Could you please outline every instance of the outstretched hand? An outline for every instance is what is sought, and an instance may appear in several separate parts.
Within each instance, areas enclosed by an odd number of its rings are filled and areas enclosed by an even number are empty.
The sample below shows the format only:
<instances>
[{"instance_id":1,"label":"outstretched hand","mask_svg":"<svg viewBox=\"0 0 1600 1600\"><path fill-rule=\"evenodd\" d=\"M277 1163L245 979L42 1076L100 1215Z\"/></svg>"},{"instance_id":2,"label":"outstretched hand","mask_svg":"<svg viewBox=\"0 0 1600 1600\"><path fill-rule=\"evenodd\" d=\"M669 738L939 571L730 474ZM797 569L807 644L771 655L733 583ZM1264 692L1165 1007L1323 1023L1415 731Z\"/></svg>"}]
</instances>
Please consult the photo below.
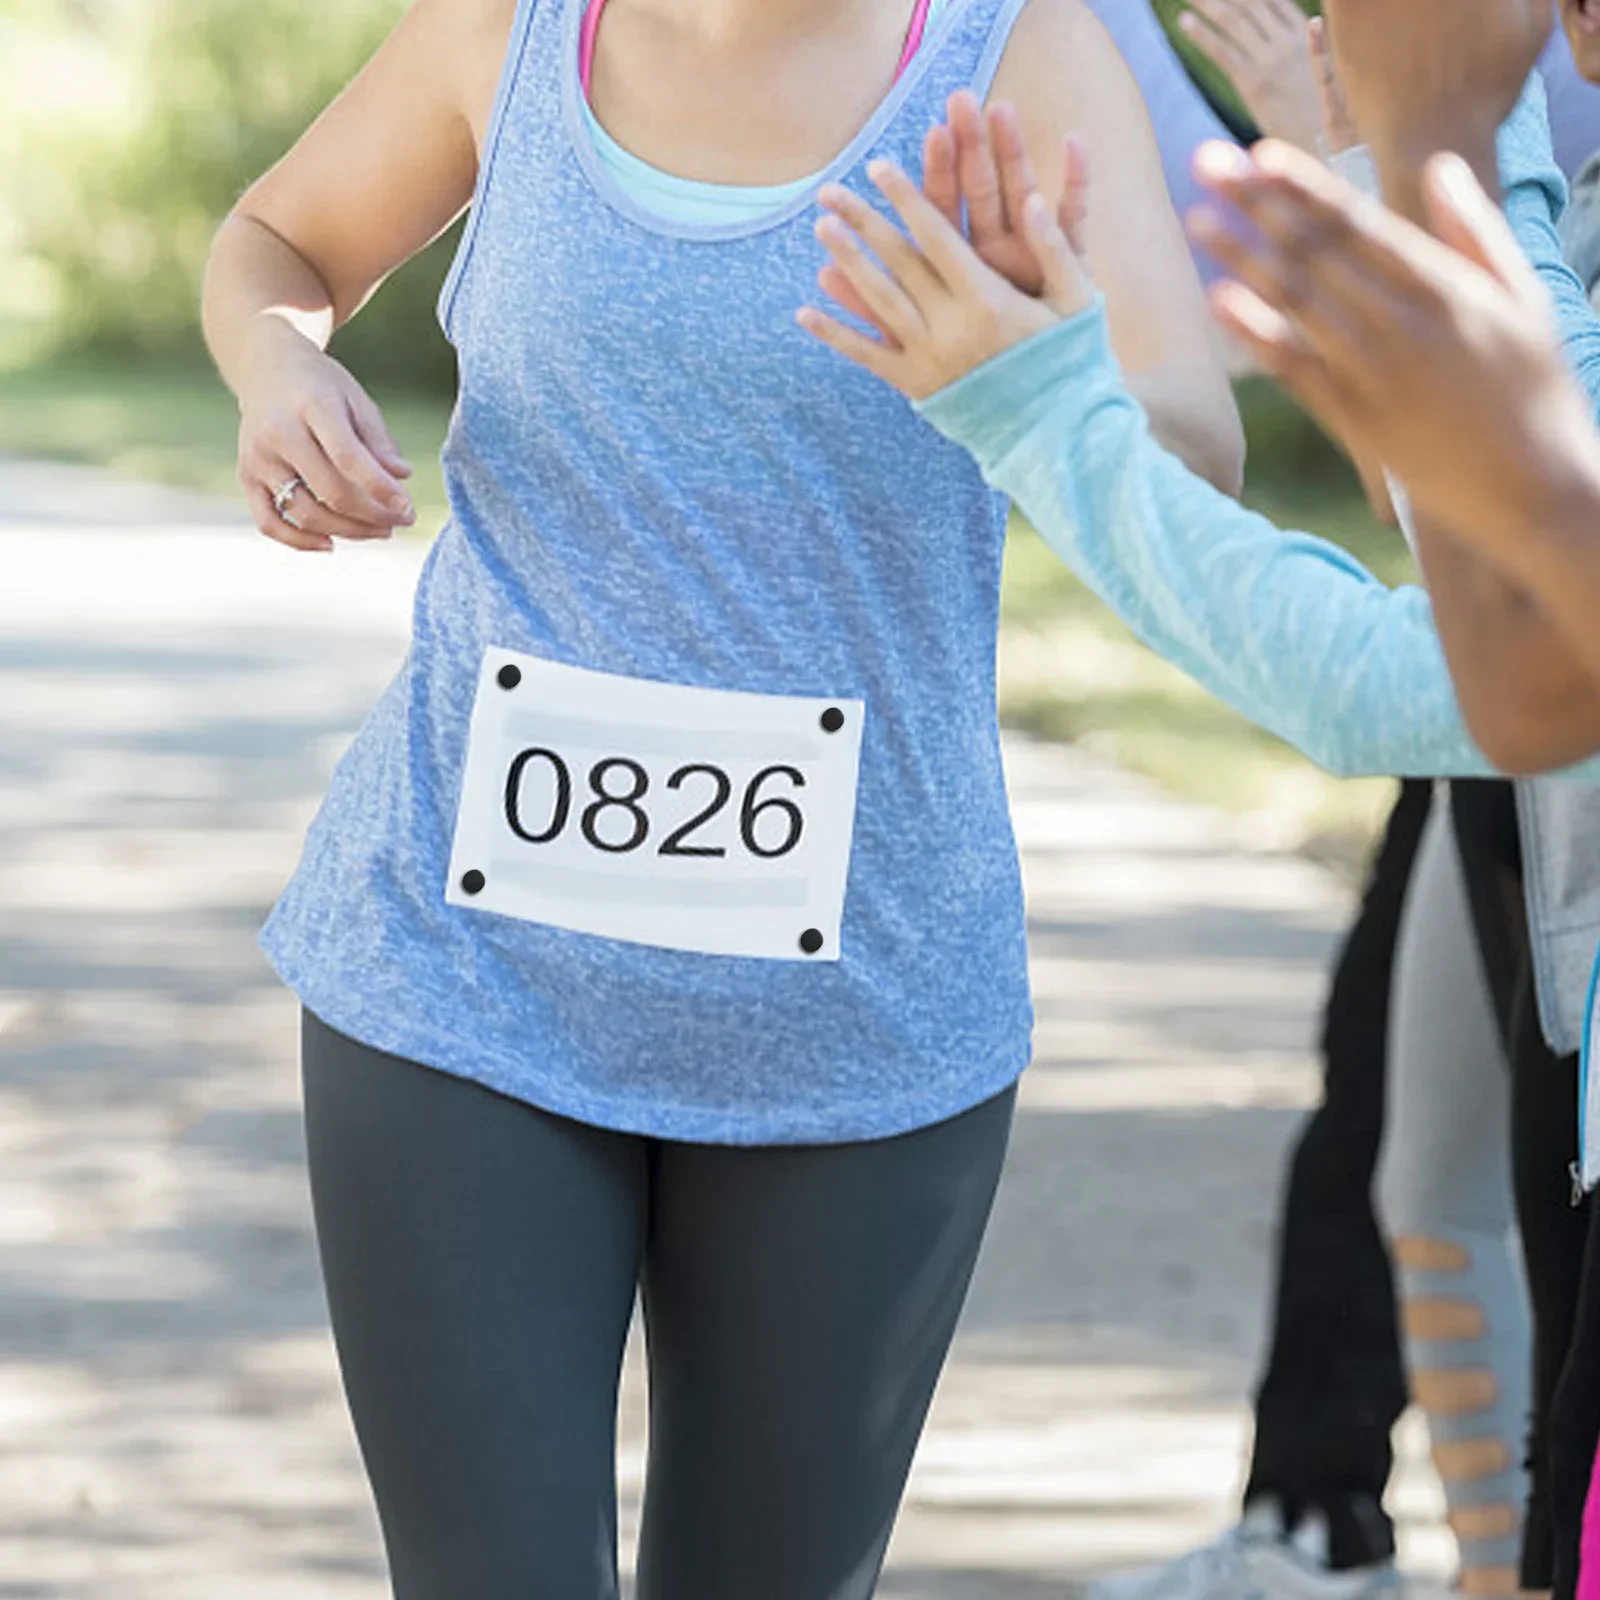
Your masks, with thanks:
<instances>
[{"instance_id":1,"label":"outstretched hand","mask_svg":"<svg viewBox=\"0 0 1600 1600\"><path fill-rule=\"evenodd\" d=\"M904 226L904 231L843 185L827 185L818 196L825 213L816 230L830 257L819 274L819 285L837 304L871 324L877 335L863 333L816 307L802 308L797 319L811 334L915 400L926 398L1016 344L1087 308L1094 296L1092 280L1062 221L1082 220L1082 152L1076 152L1076 211L1053 212L1036 187L1022 189L1027 155L1017 135L1023 165L1010 162L1010 188L1002 173L997 179L999 206L985 206L982 189L970 243L960 225L962 199L972 208L967 179L985 177L980 161L962 169L954 133L948 155L957 174L953 192L935 169L933 189L943 203L923 192L890 161L873 162L868 174ZM1039 291L1020 289L1012 273Z\"/></svg>"},{"instance_id":2,"label":"outstretched hand","mask_svg":"<svg viewBox=\"0 0 1600 1600\"><path fill-rule=\"evenodd\" d=\"M1225 206L1200 207L1191 219L1192 234L1233 276L1212 289L1217 319L1341 436L1383 460L1403 482L1417 507L1504 563L1533 524L1557 514L1573 482L1594 471L1600 452L1586 399L1565 367L1547 295L1499 211L1458 156L1434 157L1421 180L1424 220L1437 237L1393 214L1290 147L1266 142L1249 156L1231 146L1208 145L1197 160L1197 176ZM1249 239L1229 221L1228 210L1248 224Z\"/></svg>"},{"instance_id":3,"label":"outstretched hand","mask_svg":"<svg viewBox=\"0 0 1600 1600\"><path fill-rule=\"evenodd\" d=\"M1335 59L1354 120L1374 152L1390 198L1413 210L1417 175L1426 157L1447 148L1463 154L1492 179L1495 134L1514 107L1552 30L1554 11L1547 0L1330 0L1324 6Z\"/></svg>"},{"instance_id":4,"label":"outstretched hand","mask_svg":"<svg viewBox=\"0 0 1600 1600\"><path fill-rule=\"evenodd\" d=\"M1306 15L1293 0L1190 0L1190 8L1181 13L1177 23L1184 34L1233 84L1263 134L1279 138L1315 154L1322 146L1317 79L1309 41Z\"/></svg>"},{"instance_id":5,"label":"outstretched hand","mask_svg":"<svg viewBox=\"0 0 1600 1600\"><path fill-rule=\"evenodd\" d=\"M966 236L980 261L1023 293L1037 297L1045 287L1044 269L1022 223L1028 198L1038 190L1038 180L1015 108L1003 101L985 110L970 89L952 94L947 107L948 122L934 125L925 140L923 192L955 231ZM1056 222L1085 271L1090 270L1083 230L1087 215L1088 168L1082 144L1074 137L1067 138L1062 153ZM855 289L848 275L825 268L821 286L846 312L875 328L881 338L894 338Z\"/></svg>"},{"instance_id":6,"label":"outstretched hand","mask_svg":"<svg viewBox=\"0 0 1600 1600\"><path fill-rule=\"evenodd\" d=\"M1025 293L1038 295L1044 287L1044 272L1022 225L1023 209L1039 185L1016 108L1003 100L986 111L969 89L953 94L947 106L948 122L931 128L924 150L924 191L956 230L965 229L980 260ZM1087 258L1082 231L1087 212L1087 162L1082 146L1075 138L1067 139L1063 153L1057 220L1077 256Z\"/></svg>"}]
</instances>

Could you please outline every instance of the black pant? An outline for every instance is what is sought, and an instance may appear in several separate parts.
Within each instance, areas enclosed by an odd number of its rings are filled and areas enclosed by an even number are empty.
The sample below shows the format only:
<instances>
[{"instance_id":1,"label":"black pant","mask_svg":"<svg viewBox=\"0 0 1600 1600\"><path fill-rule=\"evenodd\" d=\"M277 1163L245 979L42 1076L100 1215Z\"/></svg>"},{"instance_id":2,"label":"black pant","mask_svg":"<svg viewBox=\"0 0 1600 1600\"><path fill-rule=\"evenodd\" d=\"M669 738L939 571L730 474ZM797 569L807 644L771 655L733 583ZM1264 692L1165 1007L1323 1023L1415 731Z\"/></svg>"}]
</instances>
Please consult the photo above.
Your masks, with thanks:
<instances>
[{"instance_id":1,"label":"black pant","mask_svg":"<svg viewBox=\"0 0 1600 1600\"><path fill-rule=\"evenodd\" d=\"M1518 1219L1533 1314L1533 1406L1528 1445L1529 1499L1524 1535L1521 1586L1530 1592L1551 1588L1561 1573L1574 1575L1583 1493L1560 1495L1555 1470L1557 1444L1582 1454L1581 1485L1585 1487L1594 1452L1594 1429L1583 1430L1584 1408L1579 1399L1584 1345L1595 1336L1595 1304L1582 1305L1581 1290L1592 1208L1589 1200L1573 1205L1569 1167L1577 1151L1577 1060L1553 1056L1540 1029L1530 974L1519 995L1512 1042L1513 1084L1513 1161ZM1580 1334L1580 1310L1588 1316L1587 1333ZM1562 1387L1570 1366L1574 1374L1564 1394ZM1555 1506L1562 1505L1559 1537Z\"/></svg>"},{"instance_id":2,"label":"black pant","mask_svg":"<svg viewBox=\"0 0 1600 1600\"><path fill-rule=\"evenodd\" d=\"M1452 811L1486 974L1505 1036L1512 1073L1512 1158L1517 1219L1528 1284L1533 1340L1532 1403L1528 1437L1529 1497L1524 1526L1520 1581L1523 1590L1552 1589L1567 1600L1574 1594L1582 1512L1600 1426L1600 1368L1596 1356L1600 1319L1600 1245L1591 1241L1592 1201L1573 1204L1570 1174L1578 1143L1577 1057L1556 1058L1540 1028L1530 952L1513 788L1501 780L1452 783Z\"/></svg>"},{"instance_id":3,"label":"black pant","mask_svg":"<svg viewBox=\"0 0 1600 1600\"><path fill-rule=\"evenodd\" d=\"M1402 787L1374 862L1357 920L1345 940L1332 982L1323 1024L1324 1100L1305 1127L1290 1165L1281 1215L1275 1323L1269 1364L1257 1395L1254 1455L1245 1499L1276 1495L1292 1520L1314 1509L1329 1519L1331 1562L1337 1569L1366 1564L1393 1556L1393 1529L1380 1504L1393 1462L1390 1434L1408 1399L1390 1260L1373 1208L1372 1189L1383 1124L1391 972L1407 885L1431 802L1432 784L1410 779Z\"/></svg>"},{"instance_id":4,"label":"black pant","mask_svg":"<svg viewBox=\"0 0 1600 1600\"><path fill-rule=\"evenodd\" d=\"M1552 1560L1552 1587L1557 1600L1572 1600L1576 1593L1583 1512L1600 1437L1600 1223L1593 1196L1588 1203L1589 1219L1569 1346L1554 1393L1547 1425L1548 1446L1546 1455Z\"/></svg>"},{"instance_id":5,"label":"black pant","mask_svg":"<svg viewBox=\"0 0 1600 1600\"><path fill-rule=\"evenodd\" d=\"M966 1291L1004 1156L1015 1094L1009 1091L952 1120L896 1138L852 1145L754 1149L679 1144L606 1131L555 1117L471 1083L362 1046L306 1016L303 1043L308 1149L318 1237L344 1382L382 1521L396 1600L616 1600L615 1406L625 1338L641 1290L651 1378L651 1442L636 1591L642 1600L863 1600L872 1593L922 1424Z\"/></svg>"}]
</instances>

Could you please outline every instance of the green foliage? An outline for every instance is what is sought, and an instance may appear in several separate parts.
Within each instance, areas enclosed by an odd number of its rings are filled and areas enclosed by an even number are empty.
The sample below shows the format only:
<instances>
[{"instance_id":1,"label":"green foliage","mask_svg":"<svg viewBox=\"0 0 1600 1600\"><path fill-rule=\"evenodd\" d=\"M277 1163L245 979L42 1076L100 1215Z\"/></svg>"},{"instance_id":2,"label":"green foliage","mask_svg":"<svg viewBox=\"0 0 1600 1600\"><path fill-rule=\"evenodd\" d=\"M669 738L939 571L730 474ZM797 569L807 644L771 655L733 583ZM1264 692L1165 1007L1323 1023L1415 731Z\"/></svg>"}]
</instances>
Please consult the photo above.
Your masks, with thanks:
<instances>
[{"instance_id":1,"label":"green foliage","mask_svg":"<svg viewBox=\"0 0 1600 1600\"><path fill-rule=\"evenodd\" d=\"M15 177L22 249L54 275L57 339L68 348L179 359L200 357L197 305L200 278L213 230L247 185L277 159L356 71L396 19L393 0L115 0L92 24L98 41L126 73L130 91L119 115L59 119L31 141L28 163ZM447 386L452 372L448 350L433 324L432 307L453 240L445 239L395 277L340 340L340 352L366 378Z\"/></svg>"}]
</instances>

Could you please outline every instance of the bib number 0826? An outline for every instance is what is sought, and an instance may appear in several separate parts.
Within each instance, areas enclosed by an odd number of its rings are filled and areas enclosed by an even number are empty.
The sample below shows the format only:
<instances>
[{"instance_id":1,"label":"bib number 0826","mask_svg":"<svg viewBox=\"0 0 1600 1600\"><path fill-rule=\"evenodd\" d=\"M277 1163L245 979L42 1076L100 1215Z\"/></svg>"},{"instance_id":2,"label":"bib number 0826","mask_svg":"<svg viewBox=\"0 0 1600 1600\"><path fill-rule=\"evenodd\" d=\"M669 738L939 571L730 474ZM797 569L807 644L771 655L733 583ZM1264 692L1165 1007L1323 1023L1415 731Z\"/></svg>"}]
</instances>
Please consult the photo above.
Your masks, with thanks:
<instances>
[{"instance_id":1,"label":"bib number 0826","mask_svg":"<svg viewBox=\"0 0 1600 1600\"><path fill-rule=\"evenodd\" d=\"M514 835L533 846L553 843L565 833L576 809L581 837L596 851L620 856L642 849L652 837L652 818L644 803L652 786L644 765L628 757L610 756L592 763L586 775L586 792L579 797L570 764L553 748L537 746L520 749L509 765L504 790L505 819ZM805 776L793 765L775 764L760 768L743 787L738 814L739 839L750 855L766 861L781 858L798 848L804 832L805 817L797 801L777 786L784 785L791 791L805 788ZM721 814L733 799L735 784L726 769L705 761L679 765L664 782L667 789L675 792L696 784L706 798L702 808L667 834L654 852L663 857L722 858L728 854L726 846L691 842L695 834ZM528 769L535 763L546 764L555 783L549 813L533 828L523 811L522 792ZM764 818L782 819L778 829Z\"/></svg>"}]
</instances>

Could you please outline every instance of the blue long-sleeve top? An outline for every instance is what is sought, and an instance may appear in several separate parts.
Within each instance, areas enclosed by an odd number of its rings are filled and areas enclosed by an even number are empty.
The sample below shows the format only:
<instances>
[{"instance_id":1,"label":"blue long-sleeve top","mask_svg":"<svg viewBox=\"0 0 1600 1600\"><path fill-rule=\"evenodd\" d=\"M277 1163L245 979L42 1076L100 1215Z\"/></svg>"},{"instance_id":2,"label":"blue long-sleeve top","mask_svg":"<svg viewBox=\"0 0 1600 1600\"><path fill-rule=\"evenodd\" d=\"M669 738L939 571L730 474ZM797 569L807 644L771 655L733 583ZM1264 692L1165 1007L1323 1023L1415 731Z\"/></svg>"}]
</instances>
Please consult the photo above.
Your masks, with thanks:
<instances>
[{"instance_id":1,"label":"blue long-sleeve top","mask_svg":"<svg viewBox=\"0 0 1600 1600\"><path fill-rule=\"evenodd\" d=\"M1110 343L1103 301L988 363L920 404L924 417L975 456L989 482L1008 495L1055 552L1142 640L1223 700L1338 775L1467 776L1495 772L1466 730L1425 589L1388 587L1341 548L1307 533L1286 532L1198 478L1152 438L1142 407L1129 395ZM1569 358L1591 398L1600 403L1600 324L1562 254L1556 226L1566 201L1565 182L1553 159L1544 89L1535 76L1499 137L1499 158L1508 220L1552 296ZM1600 762L1581 771L1600 778Z\"/></svg>"}]
</instances>

